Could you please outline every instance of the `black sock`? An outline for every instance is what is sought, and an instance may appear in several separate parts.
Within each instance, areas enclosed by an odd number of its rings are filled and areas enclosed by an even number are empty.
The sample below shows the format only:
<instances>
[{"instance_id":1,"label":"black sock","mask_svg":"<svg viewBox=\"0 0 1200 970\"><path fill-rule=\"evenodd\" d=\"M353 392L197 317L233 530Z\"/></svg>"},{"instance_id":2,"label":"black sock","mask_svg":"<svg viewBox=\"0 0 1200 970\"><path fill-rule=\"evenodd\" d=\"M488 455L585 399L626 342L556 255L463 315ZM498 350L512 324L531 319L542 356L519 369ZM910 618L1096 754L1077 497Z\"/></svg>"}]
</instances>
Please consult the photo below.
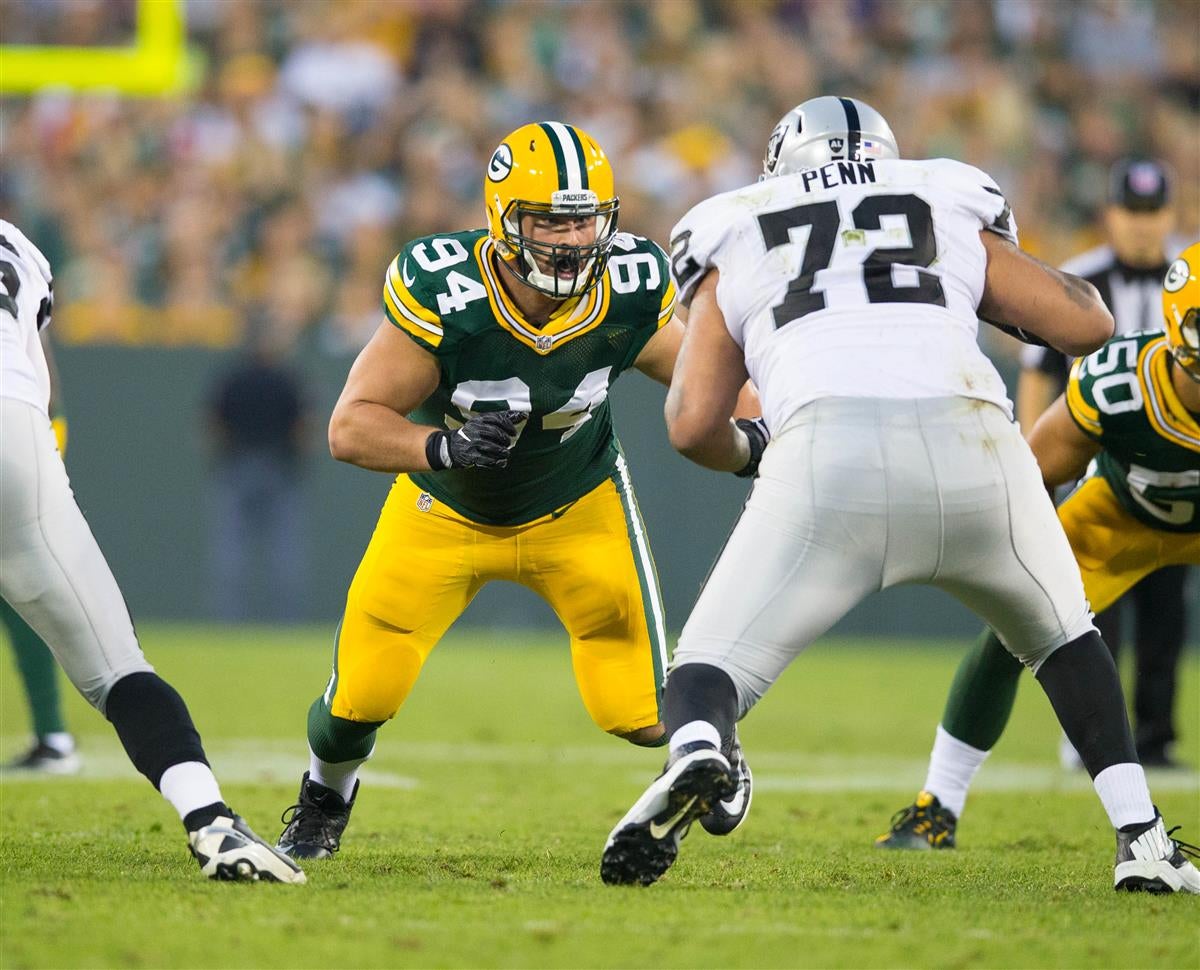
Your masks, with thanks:
<instances>
[{"instance_id":1,"label":"black sock","mask_svg":"<svg viewBox=\"0 0 1200 970\"><path fill-rule=\"evenodd\" d=\"M183 824L186 831L192 832L211 824L218 817L232 817L234 812L223 802L216 802L191 811L183 818Z\"/></svg>"},{"instance_id":2,"label":"black sock","mask_svg":"<svg viewBox=\"0 0 1200 970\"><path fill-rule=\"evenodd\" d=\"M728 750L731 744L737 715L737 698L736 689L729 675L719 668L704 663L689 663L678 667L669 674L664 697L664 722L668 736L685 724L697 720L707 721L715 725L720 735L723 750Z\"/></svg>"},{"instance_id":3,"label":"black sock","mask_svg":"<svg viewBox=\"0 0 1200 970\"><path fill-rule=\"evenodd\" d=\"M157 788L166 769L176 764L193 761L208 764L200 739L183 699L170 685L155 673L137 672L120 679L111 689L105 704L104 714L113 725L133 765Z\"/></svg>"},{"instance_id":4,"label":"black sock","mask_svg":"<svg viewBox=\"0 0 1200 970\"><path fill-rule=\"evenodd\" d=\"M1110 652L1098 633L1092 631L1055 650L1040 667L1036 677L1046 693L1065 732L1092 778L1111 765L1138 762L1117 670Z\"/></svg>"}]
</instances>

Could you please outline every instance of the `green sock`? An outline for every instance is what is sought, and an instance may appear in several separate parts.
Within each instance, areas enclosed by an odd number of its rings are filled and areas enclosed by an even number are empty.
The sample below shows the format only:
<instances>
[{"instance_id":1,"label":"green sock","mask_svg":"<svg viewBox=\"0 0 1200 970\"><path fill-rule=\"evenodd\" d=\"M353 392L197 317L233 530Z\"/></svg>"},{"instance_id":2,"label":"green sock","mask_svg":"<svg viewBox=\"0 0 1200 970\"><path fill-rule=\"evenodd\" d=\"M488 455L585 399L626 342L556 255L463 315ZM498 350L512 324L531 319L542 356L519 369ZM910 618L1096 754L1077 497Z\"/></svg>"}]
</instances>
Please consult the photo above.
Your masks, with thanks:
<instances>
[{"instance_id":1,"label":"green sock","mask_svg":"<svg viewBox=\"0 0 1200 970\"><path fill-rule=\"evenodd\" d=\"M34 733L39 737L67 731L62 711L58 677L58 665L48 647L7 602L0 600L0 619L8 630L18 669L30 707Z\"/></svg>"},{"instance_id":2,"label":"green sock","mask_svg":"<svg viewBox=\"0 0 1200 970\"><path fill-rule=\"evenodd\" d=\"M308 714L308 742L313 752L323 761L335 764L341 762L366 758L373 748L377 729L383 722L355 722L332 715L325 703L324 696L320 696L313 702Z\"/></svg>"},{"instance_id":3,"label":"green sock","mask_svg":"<svg viewBox=\"0 0 1200 970\"><path fill-rule=\"evenodd\" d=\"M946 704L941 722L944 729L955 738L980 750L989 751L1000 738L1014 705L1016 692L1023 665L1009 653L991 630L986 630L959 665Z\"/></svg>"}]
</instances>

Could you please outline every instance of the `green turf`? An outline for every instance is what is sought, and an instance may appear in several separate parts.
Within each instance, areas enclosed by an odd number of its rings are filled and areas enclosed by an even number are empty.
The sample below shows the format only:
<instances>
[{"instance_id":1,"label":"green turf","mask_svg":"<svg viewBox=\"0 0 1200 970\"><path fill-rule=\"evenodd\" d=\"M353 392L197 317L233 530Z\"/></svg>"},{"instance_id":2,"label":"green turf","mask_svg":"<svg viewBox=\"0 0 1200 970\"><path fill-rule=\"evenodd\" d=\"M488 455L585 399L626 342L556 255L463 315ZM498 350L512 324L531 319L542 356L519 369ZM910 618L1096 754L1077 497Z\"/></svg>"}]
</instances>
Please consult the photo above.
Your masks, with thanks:
<instances>
[{"instance_id":1,"label":"green turf","mask_svg":"<svg viewBox=\"0 0 1200 970\"><path fill-rule=\"evenodd\" d=\"M386 729L367 773L343 852L333 861L310 865L307 887L210 884L199 877L174 814L127 765L107 724L73 697L68 716L81 737L88 773L77 779L3 781L0 798L0 967L111 967L656 966L1196 967L1200 941L1197 898L1116 895L1111 889L1112 834L1087 781L1055 769L1057 731L1047 704L1031 679L1022 689L1013 723L973 792L954 853L896 854L873 850L871 842L917 787L958 649L828 642L809 651L742 726L757 783L754 811L745 828L724 841L693 831L669 875L651 889L604 887L598 877L599 852L607 832L658 769L662 752L634 749L593 729L574 691L564 637L515 638L461 633L438 647L406 709ZM229 801L260 830L274 836L306 763L304 712L328 676L330 630L237 630L148 626L141 632L151 658L189 701ZM1200 782L1193 774L1151 776L1166 819L1199 842ZM6 650L0 694L0 757L10 757L24 744L25 719ZM1192 653L1181 686L1182 757L1196 765L1200 664Z\"/></svg>"}]
</instances>

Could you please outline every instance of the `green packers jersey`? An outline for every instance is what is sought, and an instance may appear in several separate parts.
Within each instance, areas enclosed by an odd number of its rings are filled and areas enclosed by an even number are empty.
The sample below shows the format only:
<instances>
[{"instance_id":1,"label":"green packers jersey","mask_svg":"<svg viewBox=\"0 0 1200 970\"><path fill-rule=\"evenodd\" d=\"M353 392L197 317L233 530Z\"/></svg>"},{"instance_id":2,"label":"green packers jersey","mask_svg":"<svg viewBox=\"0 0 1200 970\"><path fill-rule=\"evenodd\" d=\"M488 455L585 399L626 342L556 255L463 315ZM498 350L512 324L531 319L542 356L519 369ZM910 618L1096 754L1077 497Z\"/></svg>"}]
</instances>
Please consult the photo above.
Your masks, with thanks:
<instances>
[{"instance_id":1,"label":"green packers jersey","mask_svg":"<svg viewBox=\"0 0 1200 970\"><path fill-rule=\"evenodd\" d=\"M1200 532L1200 421L1183 406L1171 382L1170 351L1162 331L1146 331L1116 338L1094 353L1075 362L1066 393L1068 409L1082 431L1102 445L1095 472L1105 478L1127 512L1150 527L1175 532Z\"/></svg>"},{"instance_id":2,"label":"green packers jersey","mask_svg":"<svg viewBox=\"0 0 1200 970\"><path fill-rule=\"evenodd\" d=\"M540 329L527 322L502 285L499 274L506 272L485 229L420 238L407 245L388 268L383 304L389 320L437 358L441 374L438 389L410 416L414 421L447 429L458 428L475 413L509 409L529 413L504 469L467 468L410 475L423 490L473 521L494 526L525 523L570 504L613 474L618 454L607 394L616 377L631 366L646 343L671 317L676 297L664 253L653 241L619 232L604 276L588 293L565 302Z\"/></svg>"}]
</instances>

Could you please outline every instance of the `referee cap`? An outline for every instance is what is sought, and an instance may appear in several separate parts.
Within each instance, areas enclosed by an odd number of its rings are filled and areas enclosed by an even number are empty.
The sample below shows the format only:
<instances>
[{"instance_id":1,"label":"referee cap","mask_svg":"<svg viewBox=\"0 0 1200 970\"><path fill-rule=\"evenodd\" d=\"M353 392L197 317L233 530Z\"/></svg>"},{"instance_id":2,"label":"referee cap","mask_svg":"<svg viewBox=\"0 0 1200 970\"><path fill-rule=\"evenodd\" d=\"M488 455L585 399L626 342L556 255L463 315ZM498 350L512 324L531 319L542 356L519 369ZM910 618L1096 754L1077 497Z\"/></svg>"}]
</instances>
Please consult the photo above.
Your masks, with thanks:
<instances>
[{"instance_id":1,"label":"referee cap","mask_svg":"<svg viewBox=\"0 0 1200 970\"><path fill-rule=\"evenodd\" d=\"M1156 160L1132 158L1119 161L1112 167L1110 174L1109 199L1111 204L1131 211L1148 212L1160 210L1167 205L1170 199L1170 179L1165 166Z\"/></svg>"}]
</instances>

